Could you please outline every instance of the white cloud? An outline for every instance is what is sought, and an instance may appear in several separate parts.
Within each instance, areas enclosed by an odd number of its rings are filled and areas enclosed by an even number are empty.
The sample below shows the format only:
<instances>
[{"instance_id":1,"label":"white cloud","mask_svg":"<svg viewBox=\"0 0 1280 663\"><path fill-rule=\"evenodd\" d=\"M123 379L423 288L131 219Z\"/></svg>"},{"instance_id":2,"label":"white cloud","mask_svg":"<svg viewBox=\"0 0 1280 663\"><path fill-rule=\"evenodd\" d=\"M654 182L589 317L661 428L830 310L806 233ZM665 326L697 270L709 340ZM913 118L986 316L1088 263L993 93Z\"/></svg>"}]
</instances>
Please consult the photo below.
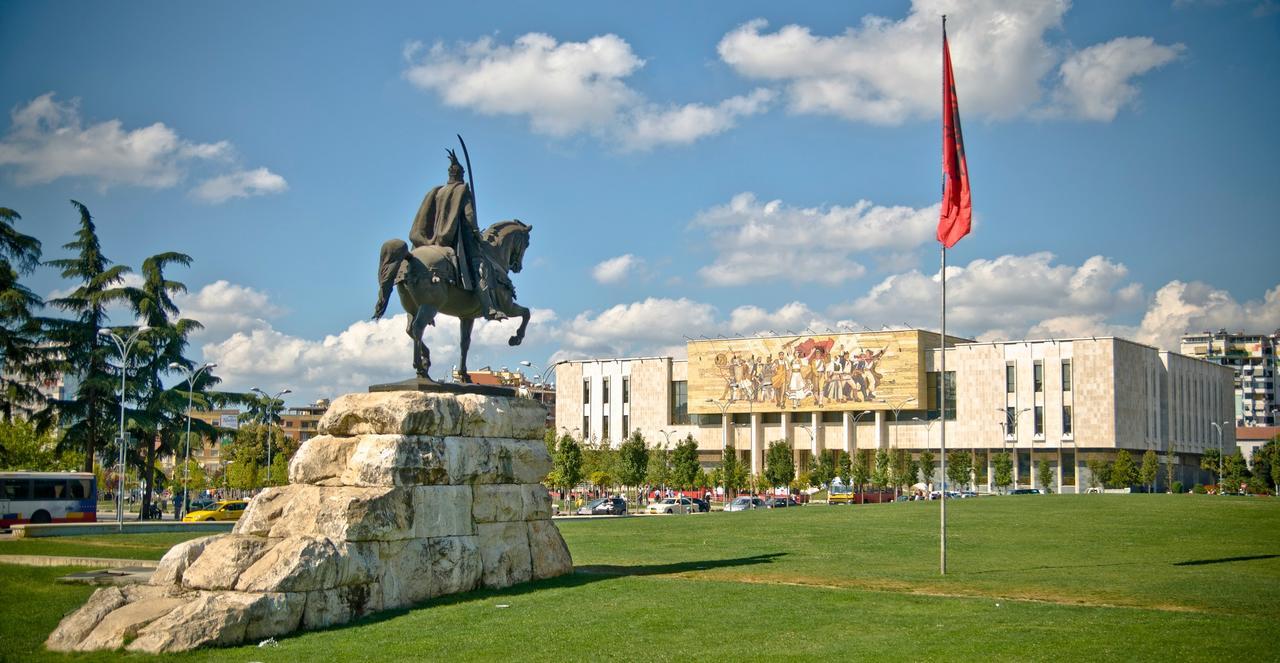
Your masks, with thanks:
<instances>
[{"instance_id":1,"label":"white cloud","mask_svg":"<svg viewBox=\"0 0 1280 663\"><path fill-rule=\"evenodd\" d=\"M50 92L12 110L10 130L0 142L0 166L11 167L14 180L21 185L46 184L62 178L85 178L102 189L122 185L161 189L174 187L185 178L190 167L200 164L220 164L234 161L234 151L229 142L197 143L180 137L175 130L159 122L129 131L118 118L85 126L80 114L79 99L60 104ZM283 190L283 179L263 169L257 169L279 180L272 191Z\"/></svg>"},{"instance_id":2,"label":"white cloud","mask_svg":"<svg viewBox=\"0 0 1280 663\"><path fill-rule=\"evenodd\" d=\"M1082 330L1081 319L1091 317L1100 322L1115 315L1137 312L1144 304L1141 285L1127 282L1128 271L1125 266L1102 256L1091 257L1079 266L1055 264L1052 253L1042 252L1024 256L1007 255L992 259L974 260L966 266L948 267L948 332L987 338L1025 338L1033 327ZM940 290L937 272L927 275L913 270L886 278L842 310L856 315L859 319L936 329L939 325Z\"/></svg>"},{"instance_id":3,"label":"white cloud","mask_svg":"<svg viewBox=\"0 0 1280 663\"><path fill-rule=\"evenodd\" d=\"M593 311L584 311L562 326L558 333L563 349L570 352L588 353L588 356L615 356L649 352L656 347L678 343L686 335L692 336L704 333L714 333L717 328L714 306L686 299L648 298L642 301L626 304L619 304L597 314Z\"/></svg>"},{"instance_id":4,"label":"white cloud","mask_svg":"<svg viewBox=\"0 0 1280 663\"><path fill-rule=\"evenodd\" d=\"M742 193L733 197L729 203L700 213L692 223L693 227L707 230L711 234L706 244L719 254L711 264L698 270L700 275L710 285L732 286L764 281L786 280L796 283L819 283L834 285L862 276L867 269L852 258L859 253L909 251L932 238L938 212L938 205L920 209L900 206L884 207L862 200L849 207L839 206L802 208L789 206L778 199L762 204L753 193Z\"/></svg>"},{"instance_id":5,"label":"white cloud","mask_svg":"<svg viewBox=\"0 0 1280 663\"><path fill-rule=\"evenodd\" d=\"M1070 2L1060 0L915 0L908 15L900 20L868 15L859 25L834 36L815 35L807 26L786 25L770 33L764 20L752 20L725 35L717 46L721 59L745 77L783 83L791 112L831 115L854 121L891 125L914 119L936 117L940 110L940 15L949 14L948 31L962 114L1001 119L1032 113L1042 104L1042 81L1062 60L1067 48L1046 42L1046 34L1059 29ZM1081 94L1112 94L1116 88L1132 87L1128 79L1151 69L1140 67L1127 72L1110 88L1087 86L1078 89ZM1090 109L1097 100L1085 97L1072 110ZM1087 119L1105 119L1086 114Z\"/></svg>"},{"instance_id":6,"label":"white cloud","mask_svg":"<svg viewBox=\"0 0 1280 663\"><path fill-rule=\"evenodd\" d=\"M412 375L412 345L406 333L407 314L373 321L357 321L338 333L312 339L286 334L268 324L233 333L226 338L206 343L202 348L204 359L218 364L217 373L224 381L222 387L229 390L245 390L260 383L291 388L301 396L331 397L354 391L365 391L370 384L402 380ZM452 318L441 317L436 326L428 327L424 337L432 356L432 378L447 379L458 360L458 326ZM520 321L493 322L478 320L472 335L471 368L477 368L474 361L479 350L505 348ZM550 336L546 326L555 320L552 312L534 309L527 335L537 337Z\"/></svg>"},{"instance_id":7,"label":"white cloud","mask_svg":"<svg viewBox=\"0 0 1280 663\"><path fill-rule=\"evenodd\" d=\"M735 335L743 336L784 334L794 332L801 333L805 330L824 331L832 326L828 318L813 311L804 302L792 301L771 312L755 305L744 305L733 310L726 326Z\"/></svg>"},{"instance_id":8,"label":"white cloud","mask_svg":"<svg viewBox=\"0 0 1280 663\"><path fill-rule=\"evenodd\" d=\"M699 104L675 105L664 108L650 106L634 109L619 132L624 147L636 150L646 150L665 144L689 144L701 138L722 133L734 127L738 118L758 114L767 110L775 95L773 91L766 89L757 89L748 95L729 98L714 106Z\"/></svg>"},{"instance_id":9,"label":"white cloud","mask_svg":"<svg viewBox=\"0 0 1280 663\"><path fill-rule=\"evenodd\" d=\"M283 192L289 188L285 179L263 167L252 170L240 170L208 179L192 190L192 195L198 199L210 203L220 203L233 198L243 198L251 196Z\"/></svg>"},{"instance_id":10,"label":"white cloud","mask_svg":"<svg viewBox=\"0 0 1280 663\"><path fill-rule=\"evenodd\" d=\"M584 132L613 141L625 149L643 150L664 144L686 144L731 128L738 118L765 111L773 95L769 90L759 90L712 105L698 104L659 106L628 86L624 80L645 65L625 40L613 34L592 37L584 42L560 42L545 33L527 33L509 45L498 44L488 37L450 48L439 42L428 48L415 41L405 49L406 77L416 87L437 93L447 106L470 109L481 114L527 117L534 132L563 138Z\"/></svg>"},{"instance_id":11,"label":"white cloud","mask_svg":"<svg viewBox=\"0 0 1280 663\"><path fill-rule=\"evenodd\" d=\"M1175 280L1160 288L1143 318L1137 333L1137 340L1168 349L1178 349L1178 338L1182 333L1221 329L1267 333L1280 328L1280 284L1266 291L1261 301L1238 302L1229 292L1198 282L1187 283Z\"/></svg>"},{"instance_id":12,"label":"white cloud","mask_svg":"<svg viewBox=\"0 0 1280 663\"><path fill-rule=\"evenodd\" d=\"M178 296L174 299L183 317L200 322L205 327L193 336L197 339L224 339L236 332L270 329L269 319L282 313L280 308L272 304L265 293L248 287L231 283L223 279L201 287L198 291Z\"/></svg>"},{"instance_id":13,"label":"white cloud","mask_svg":"<svg viewBox=\"0 0 1280 663\"><path fill-rule=\"evenodd\" d=\"M1123 107L1132 103L1138 98L1138 91L1131 79L1171 62L1186 49L1182 45L1164 46L1157 44L1149 37L1124 37L1090 47L1071 55L1059 68L1060 82L1053 94L1052 112L1093 120L1112 121Z\"/></svg>"},{"instance_id":14,"label":"white cloud","mask_svg":"<svg viewBox=\"0 0 1280 663\"><path fill-rule=\"evenodd\" d=\"M634 275L636 271L644 267L645 261L631 254L625 254L599 262L592 270L592 277L601 284L611 284L618 283Z\"/></svg>"}]
</instances>

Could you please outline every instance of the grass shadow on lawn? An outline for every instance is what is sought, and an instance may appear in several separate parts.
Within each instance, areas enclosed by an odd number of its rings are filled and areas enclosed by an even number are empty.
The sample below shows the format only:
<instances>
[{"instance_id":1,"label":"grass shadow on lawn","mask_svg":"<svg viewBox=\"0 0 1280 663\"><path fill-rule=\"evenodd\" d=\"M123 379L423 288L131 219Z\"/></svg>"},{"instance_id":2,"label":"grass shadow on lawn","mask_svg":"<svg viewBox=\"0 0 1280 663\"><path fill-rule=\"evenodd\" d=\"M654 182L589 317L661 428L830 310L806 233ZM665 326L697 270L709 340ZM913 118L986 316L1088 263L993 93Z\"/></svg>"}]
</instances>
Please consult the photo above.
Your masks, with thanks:
<instances>
[{"instance_id":1,"label":"grass shadow on lawn","mask_svg":"<svg viewBox=\"0 0 1280 663\"><path fill-rule=\"evenodd\" d=\"M1278 558L1280 554L1267 554L1265 555L1260 555L1242 556L1213 559L1192 560L1174 563L1173 566L1194 566L1215 564L1235 562L1260 560Z\"/></svg>"},{"instance_id":2,"label":"grass shadow on lawn","mask_svg":"<svg viewBox=\"0 0 1280 663\"><path fill-rule=\"evenodd\" d=\"M736 558L661 564L631 565L595 565L575 566L573 573L543 580L526 582L502 589L481 589L434 598L411 606L379 611L353 621L323 629L287 634L292 635L343 630L377 623L396 618L415 610L457 604L502 597L513 597L546 590L575 588L594 583L623 577L671 575L708 569L769 564L786 555L783 551Z\"/></svg>"}]
</instances>

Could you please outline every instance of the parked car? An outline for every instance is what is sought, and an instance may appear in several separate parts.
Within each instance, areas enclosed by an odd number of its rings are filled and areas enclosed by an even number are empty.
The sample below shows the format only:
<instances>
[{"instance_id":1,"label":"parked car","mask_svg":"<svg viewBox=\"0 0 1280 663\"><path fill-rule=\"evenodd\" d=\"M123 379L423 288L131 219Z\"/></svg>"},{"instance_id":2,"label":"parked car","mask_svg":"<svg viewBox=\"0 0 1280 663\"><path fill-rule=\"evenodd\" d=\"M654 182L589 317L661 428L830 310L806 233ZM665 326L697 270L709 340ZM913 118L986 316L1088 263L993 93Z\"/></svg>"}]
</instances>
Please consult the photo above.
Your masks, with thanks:
<instances>
[{"instance_id":1,"label":"parked car","mask_svg":"<svg viewBox=\"0 0 1280 663\"><path fill-rule=\"evenodd\" d=\"M1032 488L1017 488L1009 491L1008 495L1036 495L1041 494L1040 489Z\"/></svg>"},{"instance_id":2,"label":"parked car","mask_svg":"<svg viewBox=\"0 0 1280 663\"><path fill-rule=\"evenodd\" d=\"M697 508L693 504L691 499L686 497L669 497L650 504L645 508L645 513L650 514L685 514L690 513Z\"/></svg>"},{"instance_id":3,"label":"parked car","mask_svg":"<svg viewBox=\"0 0 1280 663\"><path fill-rule=\"evenodd\" d=\"M249 503L245 500L222 500L203 510L190 512L183 518L183 522L220 521L237 521Z\"/></svg>"},{"instance_id":4,"label":"parked car","mask_svg":"<svg viewBox=\"0 0 1280 663\"><path fill-rule=\"evenodd\" d=\"M772 498L767 501L767 508L781 508L799 506L795 499L789 496L784 497L776 497Z\"/></svg>"},{"instance_id":5,"label":"parked car","mask_svg":"<svg viewBox=\"0 0 1280 663\"><path fill-rule=\"evenodd\" d=\"M735 499L725 507L725 511L732 512L767 508L766 500L756 497L751 497L743 496Z\"/></svg>"},{"instance_id":6,"label":"parked car","mask_svg":"<svg viewBox=\"0 0 1280 663\"><path fill-rule=\"evenodd\" d=\"M622 498L614 497L607 497L594 500L584 505L576 511L577 515L625 515L627 512L626 502Z\"/></svg>"},{"instance_id":7,"label":"parked car","mask_svg":"<svg viewBox=\"0 0 1280 663\"><path fill-rule=\"evenodd\" d=\"M695 511L705 513L710 511L710 504L705 500L698 498L689 498L693 503L694 509Z\"/></svg>"}]
</instances>

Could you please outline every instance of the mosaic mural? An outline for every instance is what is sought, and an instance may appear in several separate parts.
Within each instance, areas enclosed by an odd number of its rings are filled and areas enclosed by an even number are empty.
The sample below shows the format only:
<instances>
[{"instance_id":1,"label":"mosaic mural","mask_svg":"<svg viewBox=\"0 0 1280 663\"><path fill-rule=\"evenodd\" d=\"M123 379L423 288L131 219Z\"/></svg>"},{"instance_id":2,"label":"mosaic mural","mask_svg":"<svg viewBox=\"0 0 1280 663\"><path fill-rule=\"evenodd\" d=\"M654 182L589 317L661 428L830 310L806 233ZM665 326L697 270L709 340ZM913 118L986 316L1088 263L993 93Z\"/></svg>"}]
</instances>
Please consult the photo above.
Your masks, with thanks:
<instances>
[{"instance_id":1,"label":"mosaic mural","mask_svg":"<svg viewBox=\"0 0 1280 663\"><path fill-rule=\"evenodd\" d=\"M688 342L689 371L688 408L691 413L747 412L886 409L924 402L923 349L938 346L938 335L916 330L701 340Z\"/></svg>"}]
</instances>

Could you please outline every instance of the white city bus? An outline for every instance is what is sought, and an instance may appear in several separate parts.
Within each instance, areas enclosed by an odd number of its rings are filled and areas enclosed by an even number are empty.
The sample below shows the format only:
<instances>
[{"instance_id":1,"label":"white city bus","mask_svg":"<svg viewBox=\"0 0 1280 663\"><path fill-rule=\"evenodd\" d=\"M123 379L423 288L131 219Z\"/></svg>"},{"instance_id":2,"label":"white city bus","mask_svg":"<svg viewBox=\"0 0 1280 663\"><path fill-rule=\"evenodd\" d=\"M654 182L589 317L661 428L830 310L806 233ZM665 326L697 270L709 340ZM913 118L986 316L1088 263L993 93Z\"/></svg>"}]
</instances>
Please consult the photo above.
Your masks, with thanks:
<instances>
[{"instance_id":1,"label":"white city bus","mask_svg":"<svg viewBox=\"0 0 1280 663\"><path fill-rule=\"evenodd\" d=\"M52 472L0 472L0 529L6 529L16 524L27 524L81 522L95 522L97 514L97 489L95 477L90 473Z\"/></svg>"}]
</instances>

